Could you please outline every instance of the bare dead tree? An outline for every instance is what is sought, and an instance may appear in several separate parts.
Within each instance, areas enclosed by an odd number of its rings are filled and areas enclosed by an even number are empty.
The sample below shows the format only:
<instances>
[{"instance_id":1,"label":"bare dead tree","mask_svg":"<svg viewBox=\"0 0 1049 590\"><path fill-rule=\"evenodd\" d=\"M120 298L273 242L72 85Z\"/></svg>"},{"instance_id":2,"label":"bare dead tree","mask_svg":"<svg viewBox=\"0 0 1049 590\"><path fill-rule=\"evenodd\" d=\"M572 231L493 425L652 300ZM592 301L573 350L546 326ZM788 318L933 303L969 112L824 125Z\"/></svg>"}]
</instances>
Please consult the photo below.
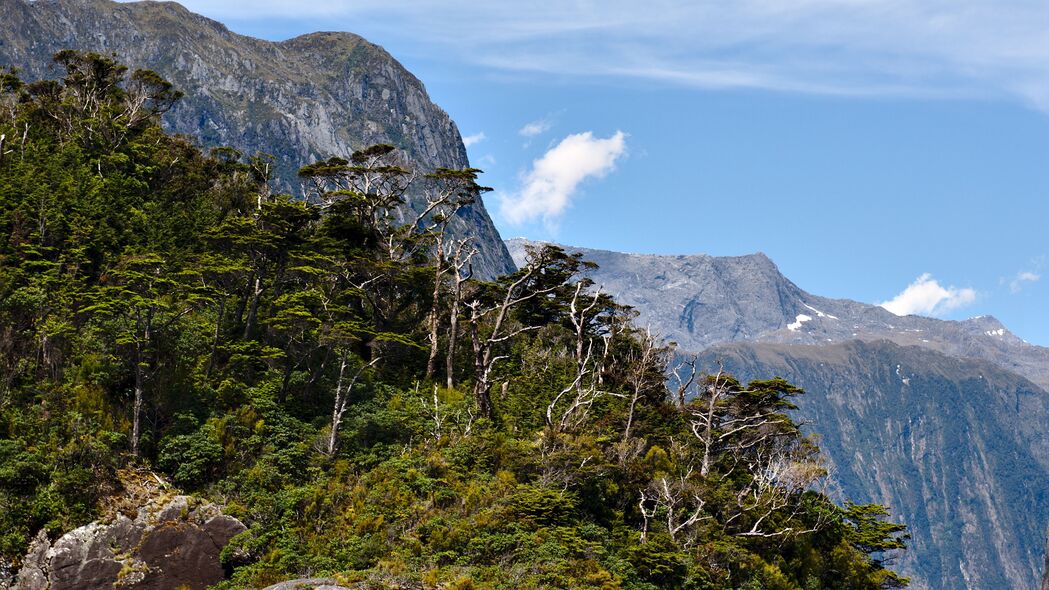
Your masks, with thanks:
<instances>
[{"instance_id":1,"label":"bare dead tree","mask_svg":"<svg viewBox=\"0 0 1049 590\"><path fill-rule=\"evenodd\" d=\"M448 269L448 263L446 259L444 234L442 233L436 238L434 258L434 282L430 310L428 316L428 333L429 351L426 369L426 376L428 380L432 379L436 371L436 364L439 350L440 310L441 296L445 273Z\"/></svg>"},{"instance_id":2,"label":"bare dead tree","mask_svg":"<svg viewBox=\"0 0 1049 590\"><path fill-rule=\"evenodd\" d=\"M589 304L583 307L580 299L587 281L579 280L569 306L570 313L569 317L575 332L575 356L577 367L577 374L581 374L585 370L588 358L584 358L584 349L587 339L587 330L594 311L600 301L601 291L600 287L594 291ZM590 351L586 352L586 357L590 357ZM582 386L577 383L577 388Z\"/></svg>"},{"instance_id":3,"label":"bare dead tree","mask_svg":"<svg viewBox=\"0 0 1049 590\"><path fill-rule=\"evenodd\" d=\"M649 327L641 337L640 350L631 356L630 363L629 383L631 390L631 394L626 423L622 439L624 443L630 439L632 432L636 407L643 394L654 387L665 387L661 370L654 376L652 368L660 351Z\"/></svg>"},{"instance_id":4,"label":"bare dead tree","mask_svg":"<svg viewBox=\"0 0 1049 590\"><path fill-rule=\"evenodd\" d=\"M547 406L545 417L547 426L553 428L559 432L564 432L584 422L594 402L603 396L625 397L622 393L600 390L598 381L593 375L602 371L600 365L591 361L593 354L593 339L590 339L585 354L582 358L574 380L559 392ZM575 394L560 413L559 418L555 419L558 405L571 393ZM606 352L609 345L610 338L602 338Z\"/></svg>"},{"instance_id":5,"label":"bare dead tree","mask_svg":"<svg viewBox=\"0 0 1049 590\"><path fill-rule=\"evenodd\" d=\"M699 393L691 413L690 426L702 449L700 476L709 476L713 454L726 445L731 445L736 452L748 450L792 432L776 427L789 425L789 420L779 407L745 407L733 402L753 392L738 387L735 381L725 376L723 366L719 361L719 370Z\"/></svg>"},{"instance_id":6,"label":"bare dead tree","mask_svg":"<svg viewBox=\"0 0 1049 590\"><path fill-rule=\"evenodd\" d=\"M464 436L468 436L472 431L473 425L476 418L473 412L472 408L467 407L465 410L457 410L452 419L458 428L461 435Z\"/></svg>"},{"instance_id":7,"label":"bare dead tree","mask_svg":"<svg viewBox=\"0 0 1049 590\"><path fill-rule=\"evenodd\" d=\"M751 455L746 463L747 471L751 474L750 482L737 493L736 501L737 511L725 521L726 526L737 520L749 519L749 526L745 526L735 532L736 536L769 538L778 537L794 537L819 530L828 524L829 515L818 513L816 521L805 526L799 525L796 517L804 510L800 500L803 493L809 490L825 493L828 483L825 470L818 456L814 456L804 441L793 441L786 444L767 445Z\"/></svg>"},{"instance_id":8,"label":"bare dead tree","mask_svg":"<svg viewBox=\"0 0 1049 590\"><path fill-rule=\"evenodd\" d=\"M603 349L599 356L594 354L595 338L589 335L592 331L592 323L598 314L601 295L600 287L589 297L583 290L588 281L578 281L569 305L569 318L574 328L575 344L575 375L573 381L557 394L546 408L546 425L560 431L564 431L584 421L595 401L604 395L625 397L621 394L602 390L600 386L604 363L608 358L612 335L611 330L600 336ZM567 400L570 393L575 394L560 414L559 420L554 417L558 406L563 400ZM590 302L583 304L588 296Z\"/></svg>"},{"instance_id":9,"label":"bare dead tree","mask_svg":"<svg viewBox=\"0 0 1049 590\"><path fill-rule=\"evenodd\" d=\"M670 450L672 455L682 461L682 465L677 474L670 476L664 475L655 479L644 489L640 491L639 509L643 518L641 537L642 542L646 541L651 524L657 520L664 526L671 539L687 548L695 541L695 525L703 521L710 520L713 516L704 512L706 502L702 496L702 487L695 479L694 466L683 459L688 455L688 448L678 442L673 442Z\"/></svg>"},{"instance_id":10,"label":"bare dead tree","mask_svg":"<svg viewBox=\"0 0 1049 590\"><path fill-rule=\"evenodd\" d=\"M348 354L344 351L341 356L339 374L336 387L336 392L332 415L332 424L327 447L327 454L333 455L338 445L338 435L344 413L354 387L364 370L377 363L381 357L376 357L366 364L362 365L344 387L344 379L348 361Z\"/></svg>"},{"instance_id":11,"label":"bare dead tree","mask_svg":"<svg viewBox=\"0 0 1049 590\"><path fill-rule=\"evenodd\" d=\"M451 246L452 252L448 252L449 248L447 230L450 222L460 209L474 202L474 196L487 189L475 183L477 173L474 169L456 170L442 169L427 177L438 183L436 187L426 193L427 204L410 225L429 239L414 241L417 247L425 246L427 241L433 242L432 258L434 266L434 284L428 318L429 353L426 372L427 379L432 379L436 371L439 341L441 310L441 295L445 288L445 275L452 270L459 272L466 262L460 261L460 257L469 239L460 240ZM459 277L453 277L453 283L459 283Z\"/></svg>"},{"instance_id":12,"label":"bare dead tree","mask_svg":"<svg viewBox=\"0 0 1049 590\"><path fill-rule=\"evenodd\" d=\"M471 245L467 248L471 242L467 239L462 239L456 243L455 250L451 257L452 263L452 282L451 307L449 315L448 341L445 361L446 367L446 384L449 389L454 388L454 362L458 340L458 324L463 304L464 286L468 280L472 279L473 272L471 260L478 252L477 248Z\"/></svg>"},{"instance_id":13,"label":"bare dead tree","mask_svg":"<svg viewBox=\"0 0 1049 590\"><path fill-rule=\"evenodd\" d=\"M439 442L441 440L442 432L442 426L447 417L448 416L442 417L440 413L440 407L438 395L438 389L437 385L434 385L432 399L432 418L433 426L431 429L431 436L433 436L434 440ZM424 400L423 403L425 407L425 400Z\"/></svg>"},{"instance_id":14,"label":"bare dead tree","mask_svg":"<svg viewBox=\"0 0 1049 590\"><path fill-rule=\"evenodd\" d=\"M507 357L496 353L497 346L526 332L538 329L542 326L524 326L508 327L510 311L527 301L555 292L561 285L536 286L532 282L541 271L545 261L542 255L531 256L528 263L520 274L505 287L502 298L493 304L486 304L477 296L464 306L469 310L468 320L474 357L474 395L481 413L484 417L491 418L493 414L490 393L492 370L496 363ZM491 318L490 329L486 334L482 334L482 324L487 318Z\"/></svg>"},{"instance_id":15,"label":"bare dead tree","mask_svg":"<svg viewBox=\"0 0 1049 590\"><path fill-rule=\"evenodd\" d=\"M673 370L673 374L677 383L676 392L676 400L680 410L684 410L687 392L695 381L697 376L697 367L698 355L693 354L690 358L680 362Z\"/></svg>"}]
</instances>

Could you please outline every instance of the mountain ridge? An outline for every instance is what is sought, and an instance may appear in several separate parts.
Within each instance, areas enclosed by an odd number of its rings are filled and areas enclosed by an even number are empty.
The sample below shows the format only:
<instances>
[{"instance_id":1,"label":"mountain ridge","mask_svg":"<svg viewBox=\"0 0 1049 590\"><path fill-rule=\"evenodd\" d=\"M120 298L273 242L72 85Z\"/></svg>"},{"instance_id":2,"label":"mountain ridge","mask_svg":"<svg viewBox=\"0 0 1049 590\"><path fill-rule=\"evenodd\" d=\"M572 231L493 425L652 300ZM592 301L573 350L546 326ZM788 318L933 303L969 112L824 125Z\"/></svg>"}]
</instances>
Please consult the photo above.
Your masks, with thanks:
<instances>
[{"instance_id":1,"label":"mountain ridge","mask_svg":"<svg viewBox=\"0 0 1049 590\"><path fill-rule=\"evenodd\" d=\"M390 143L404 150L409 160L426 172L439 167L466 168L470 163L456 125L444 110L432 103L421 81L409 72L385 50L352 33L315 32L276 43L234 33L221 23L196 14L174 2L115 3L110 0L0 0L0 9L10 25L0 31L0 66L16 66L28 80L53 77L51 55L68 48L111 54L129 67L154 69L186 94L164 118L166 129L197 138L205 147L231 146L249 155L260 152L274 155L274 179L280 191L301 194L297 171L302 165L333 156L348 156L352 151L377 143ZM449 226L456 237L472 236L480 248L474 265L480 276L493 277L512 270L513 264L481 200L463 209ZM423 206L420 194L408 193L408 206L418 210Z\"/></svg>"},{"instance_id":2,"label":"mountain ridge","mask_svg":"<svg viewBox=\"0 0 1049 590\"><path fill-rule=\"evenodd\" d=\"M832 469L833 484L846 497L885 504L912 532L911 546L899 564L916 590L972 590L1037 587L1044 559L1044 515L1049 514L1049 442L1044 435L1044 424L1049 421L1049 350L1023 342L990 315L955 322L917 316L897 316L878 306L809 294L784 276L766 254L731 256L629 254L564 246L599 266L590 273L595 285L639 311L638 324L675 343L679 362L695 355L699 371L713 373L720 366L744 381L781 376L805 389L795 414L816 435ZM517 239L507 241L511 253L520 264L532 241Z\"/></svg>"},{"instance_id":3,"label":"mountain ridge","mask_svg":"<svg viewBox=\"0 0 1049 590\"><path fill-rule=\"evenodd\" d=\"M748 341L805 344L886 339L904 345L915 345L941 351L948 355L987 360L1027 378L1044 389L1049 388L1049 349L1022 341L993 316L981 316L959 321L938 319L914 315L898 316L878 306L845 299L831 299L808 293L784 276L768 256L761 253L739 256L629 254L568 246L566 250L579 253L599 265L594 281L617 299L638 309L640 325L653 325L666 340L676 342L682 350L697 351L725 342ZM508 248L517 263L523 260L528 239L507 240Z\"/></svg>"}]
</instances>

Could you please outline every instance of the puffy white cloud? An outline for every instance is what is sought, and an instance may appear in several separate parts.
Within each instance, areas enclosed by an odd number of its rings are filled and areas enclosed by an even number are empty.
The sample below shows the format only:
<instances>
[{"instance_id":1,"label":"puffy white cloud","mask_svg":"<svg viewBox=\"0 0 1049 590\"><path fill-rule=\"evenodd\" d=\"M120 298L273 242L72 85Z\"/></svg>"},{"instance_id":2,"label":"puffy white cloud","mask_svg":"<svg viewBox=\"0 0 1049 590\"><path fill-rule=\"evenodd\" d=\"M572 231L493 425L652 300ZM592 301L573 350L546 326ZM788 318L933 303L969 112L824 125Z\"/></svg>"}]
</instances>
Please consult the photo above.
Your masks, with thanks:
<instances>
[{"instance_id":1,"label":"puffy white cloud","mask_svg":"<svg viewBox=\"0 0 1049 590\"><path fill-rule=\"evenodd\" d=\"M522 186L518 191L507 194L498 195L501 216L510 223L517 224L541 219L550 226L565 211L582 182L589 178L602 178L614 169L616 163L626 152L626 133L619 131L607 138L596 138L591 131L567 136L533 163L531 169L522 177Z\"/></svg>"},{"instance_id":2,"label":"puffy white cloud","mask_svg":"<svg viewBox=\"0 0 1049 590\"><path fill-rule=\"evenodd\" d=\"M1009 283L1010 292L1014 294L1019 293L1023 288L1026 282L1027 283L1037 282L1042 277L1038 274L1031 271L1020 271Z\"/></svg>"},{"instance_id":3,"label":"puffy white cloud","mask_svg":"<svg viewBox=\"0 0 1049 590\"><path fill-rule=\"evenodd\" d=\"M486 135L483 131L478 133L462 137L462 139L464 146L469 147L487 139Z\"/></svg>"},{"instance_id":4,"label":"puffy white cloud","mask_svg":"<svg viewBox=\"0 0 1049 590\"><path fill-rule=\"evenodd\" d=\"M878 305L897 315L928 315L939 316L972 303L977 299L976 291L970 288L943 287L928 273L924 273L893 299Z\"/></svg>"},{"instance_id":5,"label":"puffy white cloud","mask_svg":"<svg viewBox=\"0 0 1049 590\"><path fill-rule=\"evenodd\" d=\"M552 123L549 119L545 118L530 122L523 126L518 132L522 136L531 138L542 134L551 129Z\"/></svg>"}]
</instances>

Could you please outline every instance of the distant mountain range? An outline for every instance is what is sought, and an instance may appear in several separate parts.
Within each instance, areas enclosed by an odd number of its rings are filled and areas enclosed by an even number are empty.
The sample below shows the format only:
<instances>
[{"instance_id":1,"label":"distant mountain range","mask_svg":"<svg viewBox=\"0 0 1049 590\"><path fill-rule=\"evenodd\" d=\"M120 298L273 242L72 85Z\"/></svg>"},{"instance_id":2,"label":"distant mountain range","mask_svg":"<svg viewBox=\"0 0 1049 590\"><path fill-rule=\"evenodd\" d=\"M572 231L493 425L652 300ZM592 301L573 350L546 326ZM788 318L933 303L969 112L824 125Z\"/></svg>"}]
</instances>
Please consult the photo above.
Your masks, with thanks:
<instances>
[{"instance_id":1,"label":"distant mountain range","mask_svg":"<svg viewBox=\"0 0 1049 590\"><path fill-rule=\"evenodd\" d=\"M807 390L797 415L819 436L839 490L852 500L884 503L910 527L913 539L898 568L913 578L912 589L1038 588L1045 558L1045 527L1049 512L1049 391L1049 349L1025 343L990 316L955 322L915 316L899 317L877 306L810 295L783 276L764 254L734 257L641 255L568 247L601 266L590 275L599 287L639 311L638 323L677 343L679 355L699 354L700 365L711 372L720 364L743 380L783 376ZM519 264L530 241L517 239L506 243Z\"/></svg>"},{"instance_id":2,"label":"distant mountain range","mask_svg":"<svg viewBox=\"0 0 1049 590\"><path fill-rule=\"evenodd\" d=\"M50 57L59 50L70 48L110 54L131 67L154 69L187 95L164 119L169 130L199 138L204 146L231 146L249 155L259 152L275 155L275 179L282 190L295 193L300 189L296 173L302 165L335 155L343 156L374 143L391 143L401 149L425 171L441 167L460 168L470 165L458 129L445 112L431 102L422 83L380 47L350 33L315 33L276 43L235 34L219 23L190 12L174 2L119 3L107 0L0 0L0 67L17 67L28 80L56 76ZM458 236L472 235L481 248L474 267L481 276L493 277L514 268L482 202L460 212L451 229Z\"/></svg>"},{"instance_id":3,"label":"distant mountain range","mask_svg":"<svg viewBox=\"0 0 1049 590\"><path fill-rule=\"evenodd\" d=\"M983 359L1025 377L1044 388L1049 388L1049 348L1028 344L1008 331L999 321L988 315L959 322L916 316L897 316L879 306L841 299L830 299L806 293L784 276L764 253L734 257L717 257L704 255L666 256L622 253L570 247L601 266L594 280L623 303L637 307L640 325L650 325L669 341L675 341L686 351L699 351L716 344L741 341L820 345L855 340L888 340L901 345L914 345L936 350L951 356ZM513 258L522 261L527 240L514 239L506 242Z\"/></svg>"}]
</instances>

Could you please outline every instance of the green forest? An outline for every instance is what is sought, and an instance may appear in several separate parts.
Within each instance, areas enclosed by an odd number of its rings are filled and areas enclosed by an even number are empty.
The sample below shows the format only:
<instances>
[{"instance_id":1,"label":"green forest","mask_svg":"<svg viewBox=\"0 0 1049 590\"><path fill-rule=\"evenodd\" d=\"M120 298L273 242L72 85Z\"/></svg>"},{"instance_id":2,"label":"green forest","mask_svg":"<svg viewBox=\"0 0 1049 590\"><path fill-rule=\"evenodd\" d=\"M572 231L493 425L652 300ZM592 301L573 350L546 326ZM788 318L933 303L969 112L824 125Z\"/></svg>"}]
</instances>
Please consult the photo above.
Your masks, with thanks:
<instances>
[{"instance_id":1,"label":"green forest","mask_svg":"<svg viewBox=\"0 0 1049 590\"><path fill-rule=\"evenodd\" d=\"M204 153L192 140L164 133L159 117L178 103L180 92L154 72L129 70L104 55L64 51L54 56L60 79L26 83L13 71L0 77L0 558L17 565L40 529L53 538L104 515L146 477L219 504L249 527L222 552L230 577L221 588L256 588L294 577L324 575L377 588L892 589L907 583L890 568L907 535L882 507L828 498L826 473L817 444L788 415L801 391L778 377L743 384L714 367L698 367L631 321L634 315L586 278L593 265L552 245L535 249L518 272L489 281L472 273L475 245L447 231L455 216L485 193L476 169L418 170L393 146L379 145L325 159L299 170L305 200L270 190L271 158L223 148Z\"/></svg>"}]
</instances>

